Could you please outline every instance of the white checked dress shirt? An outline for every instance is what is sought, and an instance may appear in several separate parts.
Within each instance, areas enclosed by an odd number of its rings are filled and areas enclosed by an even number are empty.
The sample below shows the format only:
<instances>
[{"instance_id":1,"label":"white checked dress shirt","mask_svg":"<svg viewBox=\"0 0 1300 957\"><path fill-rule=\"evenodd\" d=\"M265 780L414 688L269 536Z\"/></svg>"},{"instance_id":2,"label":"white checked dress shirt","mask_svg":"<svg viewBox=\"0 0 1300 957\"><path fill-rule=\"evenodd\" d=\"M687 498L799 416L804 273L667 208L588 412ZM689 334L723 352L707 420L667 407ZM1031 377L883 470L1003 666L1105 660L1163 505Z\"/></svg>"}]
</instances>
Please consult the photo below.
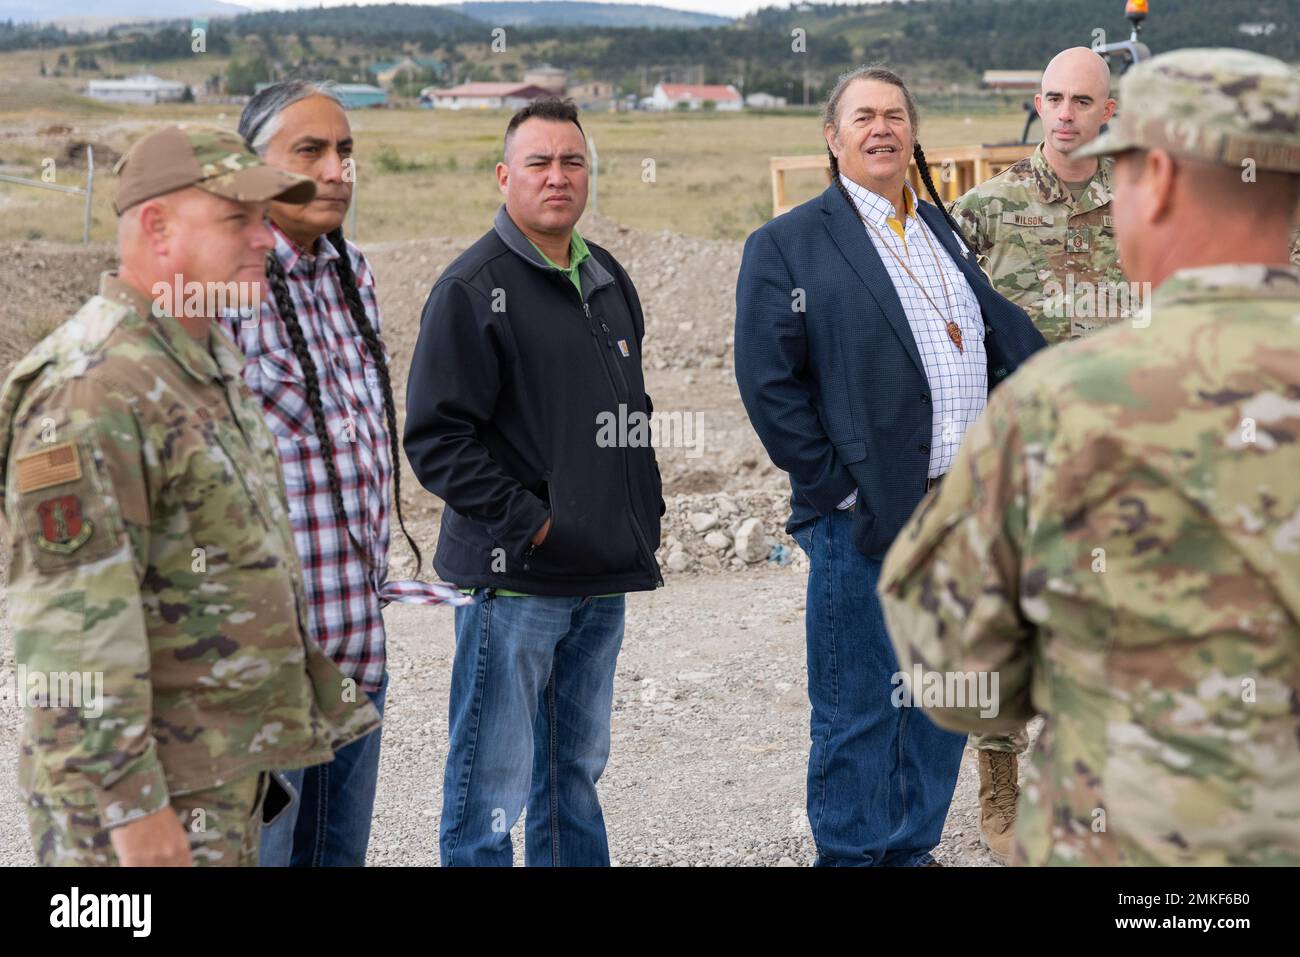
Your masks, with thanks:
<instances>
[{"instance_id":1,"label":"white checked dress shirt","mask_svg":"<svg viewBox=\"0 0 1300 957\"><path fill-rule=\"evenodd\" d=\"M965 276L917 212L918 200L910 184L903 183L910 204L902 239L886 221L897 216L892 202L841 175L841 181L854 200L867 233L885 265L906 314L930 387L933 425L928 474L932 479L948 472L968 427L979 417L987 401L987 362L984 344L984 324L978 301ZM949 335L945 324L951 318L960 328L964 351L959 351ZM943 312L939 315L917 286L918 280ZM891 250L908 266L916 281L903 268ZM846 508L856 500L856 492L839 507ZM940 273L947 279L947 297Z\"/></svg>"}]
</instances>

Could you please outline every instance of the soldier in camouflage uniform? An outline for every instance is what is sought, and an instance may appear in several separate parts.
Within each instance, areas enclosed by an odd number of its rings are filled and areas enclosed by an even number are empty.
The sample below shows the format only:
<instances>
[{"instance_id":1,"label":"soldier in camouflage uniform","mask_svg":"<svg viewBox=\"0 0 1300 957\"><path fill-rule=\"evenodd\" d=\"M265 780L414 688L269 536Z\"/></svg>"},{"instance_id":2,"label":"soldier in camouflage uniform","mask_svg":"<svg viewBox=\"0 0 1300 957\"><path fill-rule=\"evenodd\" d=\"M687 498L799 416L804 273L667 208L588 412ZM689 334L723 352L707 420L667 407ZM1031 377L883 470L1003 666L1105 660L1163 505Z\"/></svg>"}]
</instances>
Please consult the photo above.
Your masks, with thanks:
<instances>
[{"instance_id":1,"label":"soldier in camouflage uniform","mask_svg":"<svg viewBox=\"0 0 1300 957\"><path fill-rule=\"evenodd\" d=\"M1044 126L1044 139L1033 154L967 192L951 208L996 289L1027 312L1050 345L1080 337L1119 318L1098 307L1095 290L1123 283L1113 229L1111 160L1078 156L1078 149L1095 138L1114 113L1116 101L1109 96L1110 71L1102 57L1087 48L1072 48L1055 56L1044 72L1041 91L1034 98Z\"/></svg>"},{"instance_id":2,"label":"soldier in camouflage uniform","mask_svg":"<svg viewBox=\"0 0 1300 957\"><path fill-rule=\"evenodd\" d=\"M996 289L1023 307L1050 345L1078 338L1123 317L1123 311L1109 307L1121 299L1114 294L1124 282L1114 236L1111 200L1113 158L1077 157L1077 149L1096 139L1102 126L1113 117L1116 103L1110 96L1110 72L1105 60L1088 48L1063 50L1046 67L1035 103L1044 125L1044 139L1033 154L964 194L952 209ZM1013 835L1018 788L1018 756L1028 748L1024 728L1012 732L973 736L970 743L978 755L981 841L997 861L1007 864Z\"/></svg>"},{"instance_id":3,"label":"soldier in camouflage uniform","mask_svg":"<svg viewBox=\"0 0 1300 957\"><path fill-rule=\"evenodd\" d=\"M121 275L104 274L99 293L16 365L0 392L0 463L4 514L11 541L8 600L25 713L18 770L37 860L44 865L181 864L255 865L268 771L330 761L334 749L376 728L378 714L305 634L305 600L275 443L242 376L244 358L202 305L172 311L173 283L255 281L272 240L264 221L268 199L304 202L315 193L312 181L267 167L231 132L169 126L140 140L121 161L115 207L120 215ZM65 675L82 675L95 696L69 694Z\"/></svg>"},{"instance_id":4,"label":"soldier in camouflage uniform","mask_svg":"<svg viewBox=\"0 0 1300 957\"><path fill-rule=\"evenodd\" d=\"M1282 62L1242 50L1173 51L1135 67L1123 80L1125 111L1088 154L1116 156L1117 234L1129 279L1155 286L1147 317L1037 355L994 393L943 485L923 503L886 558L880 589L902 667L996 675L995 716L980 717L981 703L954 697L927 711L938 724L957 730L1009 730L1039 713L1046 717L1022 791L1012 860L1032 864L1300 864L1300 589L1300 268L1287 263L1291 213L1300 194L1300 78Z\"/></svg>"}]
</instances>

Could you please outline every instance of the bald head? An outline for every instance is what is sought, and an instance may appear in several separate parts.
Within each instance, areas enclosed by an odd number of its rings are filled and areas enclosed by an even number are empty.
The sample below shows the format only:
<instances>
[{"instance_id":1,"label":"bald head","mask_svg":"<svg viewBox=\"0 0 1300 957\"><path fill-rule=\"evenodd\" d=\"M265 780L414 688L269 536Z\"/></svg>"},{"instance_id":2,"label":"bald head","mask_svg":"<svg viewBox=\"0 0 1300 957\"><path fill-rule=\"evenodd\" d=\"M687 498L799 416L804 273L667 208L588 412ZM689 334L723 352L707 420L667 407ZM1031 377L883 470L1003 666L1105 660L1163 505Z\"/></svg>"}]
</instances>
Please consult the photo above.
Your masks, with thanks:
<instances>
[{"instance_id":1,"label":"bald head","mask_svg":"<svg viewBox=\"0 0 1300 957\"><path fill-rule=\"evenodd\" d=\"M1043 73L1041 92L1046 93L1050 90L1060 90L1064 88L1090 90L1096 98L1103 100L1109 96L1111 79L1109 68L1104 58L1088 47L1073 47L1058 53L1049 63Z\"/></svg>"},{"instance_id":2,"label":"bald head","mask_svg":"<svg viewBox=\"0 0 1300 957\"><path fill-rule=\"evenodd\" d=\"M1066 157L1080 146L1096 138L1102 126L1114 115L1115 103L1110 97L1110 70L1105 60L1089 48L1076 47L1062 51L1052 59L1043 73L1041 91L1035 97L1035 106L1043 122L1045 150L1049 159Z\"/></svg>"}]
</instances>

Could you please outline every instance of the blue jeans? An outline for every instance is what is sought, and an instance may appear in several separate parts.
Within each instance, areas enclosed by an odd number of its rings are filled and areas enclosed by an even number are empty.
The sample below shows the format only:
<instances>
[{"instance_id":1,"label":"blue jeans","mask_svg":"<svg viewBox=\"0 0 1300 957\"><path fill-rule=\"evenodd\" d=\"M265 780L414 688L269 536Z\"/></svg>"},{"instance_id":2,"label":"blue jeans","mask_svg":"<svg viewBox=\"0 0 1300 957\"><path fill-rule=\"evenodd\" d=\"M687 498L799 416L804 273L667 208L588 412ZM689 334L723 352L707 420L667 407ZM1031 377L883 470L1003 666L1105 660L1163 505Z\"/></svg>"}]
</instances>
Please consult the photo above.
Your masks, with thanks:
<instances>
[{"instance_id":1,"label":"blue jeans","mask_svg":"<svg viewBox=\"0 0 1300 957\"><path fill-rule=\"evenodd\" d=\"M364 866L370 833L380 756L382 727L337 751L332 762L283 772L299 793L299 801L271 826L263 828L259 856L259 866L298 867ZM382 716L389 678L385 672L380 689L368 696Z\"/></svg>"},{"instance_id":2,"label":"blue jeans","mask_svg":"<svg viewBox=\"0 0 1300 957\"><path fill-rule=\"evenodd\" d=\"M929 852L938 844L954 790L966 737L939 728L918 708L893 706L891 702L898 665L876 593L882 563L865 558L851 542L852 514L839 510L795 529L794 537L810 558L806 608L807 665L811 715L811 744L807 782L807 810L821 866L921 866L933 860Z\"/></svg>"},{"instance_id":3,"label":"blue jeans","mask_svg":"<svg viewBox=\"0 0 1300 957\"><path fill-rule=\"evenodd\" d=\"M610 753L610 724L615 666L624 631L625 596L604 597L494 596L489 589L475 604L455 608L456 647L451 684L449 715L450 747L444 778L440 844L442 865L512 865L511 829L526 806L525 861L528 866L608 866L610 856L596 785Z\"/></svg>"}]
</instances>

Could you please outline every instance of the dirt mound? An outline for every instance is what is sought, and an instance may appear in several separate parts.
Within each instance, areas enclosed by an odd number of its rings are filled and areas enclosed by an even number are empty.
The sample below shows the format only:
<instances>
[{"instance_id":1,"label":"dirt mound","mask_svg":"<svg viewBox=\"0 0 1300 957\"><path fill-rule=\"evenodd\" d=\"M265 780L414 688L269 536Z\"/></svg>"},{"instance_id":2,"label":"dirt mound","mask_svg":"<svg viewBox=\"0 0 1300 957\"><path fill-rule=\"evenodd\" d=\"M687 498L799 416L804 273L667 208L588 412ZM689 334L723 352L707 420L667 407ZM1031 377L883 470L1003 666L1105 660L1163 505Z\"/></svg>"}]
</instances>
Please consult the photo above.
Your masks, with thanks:
<instances>
[{"instance_id":1,"label":"dirt mound","mask_svg":"<svg viewBox=\"0 0 1300 957\"><path fill-rule=\"evenodd\" d=\"M0 255L6 267L0 271L0 363L6 375L15 362L59 324L74 313L98 288L100 272L116 267L116 251L106 244L76 245L51 241L18 241L0 245Z\"/></svg>"},{"instance_id":2,"label":"dirt mound","mask_svg":"<svg viewBox=\"0 0 1300 957\"><path fill-rule=\"evenodd\" d=\"M729 570L771 560L782 564L803 557L781 529L787 513L788 486L783 474L772 467L748 423L736 388L732 358L735 281L741 254L740 243L637 230L591 215L579 225L584 235L608 249L626 268L638 290L646 320L645 359L647 386L666 425L655 434L668 507L659 558L667 573ZM96 290L100 272L115 267L115 252L107 245L77 246L44 240L0 244L9 268L0 273L0 363L6 369ZM407 374L424 304L437 277L476 237L446 237L368 244L361 243L375 273L400 427L404 419ZM423 549L430 555L436 536L439 502L422 489L403 460L403 508ZM717 513L717 524L697 530L690 517ZM405 564L406 549L395 542L395 563Z\"/></svg>"}]
</instances>

